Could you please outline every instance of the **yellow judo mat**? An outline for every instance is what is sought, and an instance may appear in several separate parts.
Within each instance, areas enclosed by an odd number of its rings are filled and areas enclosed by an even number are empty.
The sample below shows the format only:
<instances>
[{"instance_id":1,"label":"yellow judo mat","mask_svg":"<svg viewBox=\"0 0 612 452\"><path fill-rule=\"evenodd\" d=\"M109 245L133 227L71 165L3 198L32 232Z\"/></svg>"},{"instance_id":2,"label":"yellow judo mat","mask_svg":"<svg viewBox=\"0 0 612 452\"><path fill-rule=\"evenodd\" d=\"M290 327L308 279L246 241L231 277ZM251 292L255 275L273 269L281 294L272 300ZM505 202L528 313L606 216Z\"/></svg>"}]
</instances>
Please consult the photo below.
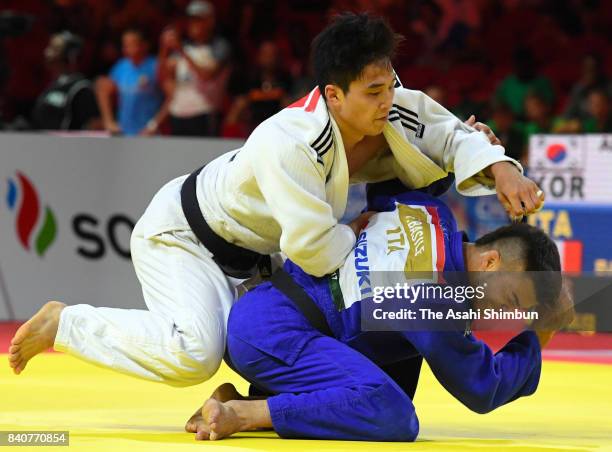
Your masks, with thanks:
<instances>
[{"instance_id":1,"label":"yellow judo mat","mask_svg":"<svg viewBox=\"0 0 612 452\"><path fill-rule=\"evenodd\" d=\"M472 413L449 395L437 382L428 368L424 367L415 400L422 430L416 443L377 443L309 440L283 440L271 432L244 433L216 442L196 442L193 435L183 431L184 422L218 384L227 381L234 382L240 391L246 391L247 383L225 366L211 381L189 388L174 388L125 376L84 363L63 354L44 354L32 360L22 375L14 376L7 365L7 355L0 355L0 431L65 430L70 432L70 447L46 447L42 450L125 451L148 451L217 450L230 452L249 451L370 451L426 450L445 451L541 451L562 450L573 451L612 450L612 365L545 362L539 389L533 396L519 400L486 415ZM38 448L21 446L15 450L41 450Z\"/></svg>"}]
</instances>

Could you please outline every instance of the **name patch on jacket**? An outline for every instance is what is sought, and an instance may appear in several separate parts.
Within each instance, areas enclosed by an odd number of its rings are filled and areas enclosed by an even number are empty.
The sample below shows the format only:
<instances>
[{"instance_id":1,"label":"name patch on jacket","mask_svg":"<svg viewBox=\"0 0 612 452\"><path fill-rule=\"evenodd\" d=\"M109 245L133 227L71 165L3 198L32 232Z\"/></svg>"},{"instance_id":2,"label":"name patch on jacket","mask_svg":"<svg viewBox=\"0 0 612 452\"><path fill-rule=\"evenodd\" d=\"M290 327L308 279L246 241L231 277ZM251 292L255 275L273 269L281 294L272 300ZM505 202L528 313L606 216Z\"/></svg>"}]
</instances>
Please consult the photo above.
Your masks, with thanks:
<instances>
[{"instance_id":1,"label":"name patch on jacket","mask_svg":"<svg viewBox=\"0 0 612 452\"><path fill-rule=\"evenodd\" d=\"M412 272L431 273L433 281L436 272L443 272L445 261L445 240L438 212L435 206L412 205L396 203L395 211L378 213L371 218L367 226L359 235L354 250L339 270L339 284L345 308L349 307L354 303L373 296L373 287L383 284L386 276L403 272L410 284L416 283L410 279Z\"/></svg>"}]
</instances>

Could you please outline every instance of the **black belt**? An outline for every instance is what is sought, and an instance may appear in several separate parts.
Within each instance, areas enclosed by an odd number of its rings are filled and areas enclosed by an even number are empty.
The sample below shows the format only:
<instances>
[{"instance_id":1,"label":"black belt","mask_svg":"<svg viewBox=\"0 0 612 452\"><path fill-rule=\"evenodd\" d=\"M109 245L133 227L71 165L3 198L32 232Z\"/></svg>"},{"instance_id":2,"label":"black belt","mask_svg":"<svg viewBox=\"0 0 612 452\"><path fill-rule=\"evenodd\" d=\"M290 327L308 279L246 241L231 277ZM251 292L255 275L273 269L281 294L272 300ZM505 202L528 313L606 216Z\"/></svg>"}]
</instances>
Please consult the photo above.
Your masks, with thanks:
<instances>
[{"instance_id":1,"label":"black belt","mask_svg":"<svg viewBox=\"0 0 612 452\"><path fill-rule=\"evenodd\" d=\"M197 177L203 167L190 174L181 187L181 203L183 212L191 229L199 240L213 255L213 259L227 275L237 278L248 278L254 276L258 267L263 267L269 271L269 257L238 246L227 241L214 232L204 219L197 200L196 189Z\"/></svg>"},{"instance_id":2,"label":"black belt","mask_svg":"<svg viewBox=\"0 0 612 452\"><path fill-rule=\"evenodd\" d=\"M274 287L290 299L295 304L305 317L311 324L315 328L324 335L334 337L332 330L330 328L324 315L315 302L299 284L287 273L281 267L272 274L270 281Z\"/></svg>"},{"instance_id":3,"label":"black belt","mask_svg":"<svg viewBox=\"0 0 612 452\"><path fill-rule=\"evenodd\" d=\"M255 270L259 269L263 276L269 276L271 266L269 257L241 247L228 242L213 231L204 219L197 200L196 189L196 179L203 167L188 176L181 188L181 201L182 209L189 225L196 236L200 241L213 255L213 259L226 274L238 278L248 278L254 276ZM279 290L292 300L312 325L324 335L334 336L324 316L310 296L282 269L278 269L271 277L271 283Z\"/></svg>"}]
</instances>

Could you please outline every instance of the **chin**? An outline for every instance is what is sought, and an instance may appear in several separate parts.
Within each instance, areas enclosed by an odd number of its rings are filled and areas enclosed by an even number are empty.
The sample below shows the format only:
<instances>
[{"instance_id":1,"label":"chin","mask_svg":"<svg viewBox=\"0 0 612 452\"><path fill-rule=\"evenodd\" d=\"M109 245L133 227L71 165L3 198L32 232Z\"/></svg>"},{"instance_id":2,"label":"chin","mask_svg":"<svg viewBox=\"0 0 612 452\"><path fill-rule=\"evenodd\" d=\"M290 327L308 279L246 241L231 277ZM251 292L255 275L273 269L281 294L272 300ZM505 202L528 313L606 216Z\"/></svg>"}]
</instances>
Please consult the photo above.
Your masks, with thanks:
<instances>
[{"instance_id":1,"label":"chin","mask_svg":"<svg viewBox=\"0 0 612 452\"><path fill-rule=\"evenodd\" d=\"M373 136L381 134L383 131L385 122L382 122L381 120L380 124L376 123L374 123L370 130L370 132L366 134L369 135Z\"/></svg>"}]
</instances>

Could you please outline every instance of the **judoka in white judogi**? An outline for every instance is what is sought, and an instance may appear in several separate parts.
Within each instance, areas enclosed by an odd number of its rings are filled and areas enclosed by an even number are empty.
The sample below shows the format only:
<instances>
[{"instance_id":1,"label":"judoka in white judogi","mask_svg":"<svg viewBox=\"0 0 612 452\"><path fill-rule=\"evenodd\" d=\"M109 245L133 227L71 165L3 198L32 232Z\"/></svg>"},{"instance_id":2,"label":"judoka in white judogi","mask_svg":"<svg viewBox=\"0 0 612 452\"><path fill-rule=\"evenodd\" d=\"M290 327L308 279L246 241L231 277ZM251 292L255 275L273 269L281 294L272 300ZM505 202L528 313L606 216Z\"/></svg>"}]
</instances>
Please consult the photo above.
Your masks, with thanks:
<instances>
[{"instance_id":1,"label":"judoka in white judogi","mask_svg":"<svg viewBox=\"0 0 612 452\"><path fill-rule=\"evenodd\" d=\"M383 132L390 149L380 153L350 178L341 134L318 88L260 125L241 148L221 156L208 164L197 178L197 197L203 216L213 231L231 243L264 254L281 251L303 269L316 277L336 270L354 246L355 236L350 227L337 223L345 211L349 182L375 182L398 178L409 188L424 187L454 171L458 192L471 196L495 193L492 181L481 172L494 162L509 161L520 167L518 163L505 156L503 147L490 144L486 136L466 125L423 93L398 87L395 91L392 108ZM238 281L226 276L213 260L212 255L192 232L181 208L180 190L186 175L167 183L156 195L133 231L131 243L132 258L148 310L132 310L76 305L62 309L55 349L124 373L177 386L197 384L211 377L219 367L224 353L226 325Z\"/></svg>"}]
</instances>

